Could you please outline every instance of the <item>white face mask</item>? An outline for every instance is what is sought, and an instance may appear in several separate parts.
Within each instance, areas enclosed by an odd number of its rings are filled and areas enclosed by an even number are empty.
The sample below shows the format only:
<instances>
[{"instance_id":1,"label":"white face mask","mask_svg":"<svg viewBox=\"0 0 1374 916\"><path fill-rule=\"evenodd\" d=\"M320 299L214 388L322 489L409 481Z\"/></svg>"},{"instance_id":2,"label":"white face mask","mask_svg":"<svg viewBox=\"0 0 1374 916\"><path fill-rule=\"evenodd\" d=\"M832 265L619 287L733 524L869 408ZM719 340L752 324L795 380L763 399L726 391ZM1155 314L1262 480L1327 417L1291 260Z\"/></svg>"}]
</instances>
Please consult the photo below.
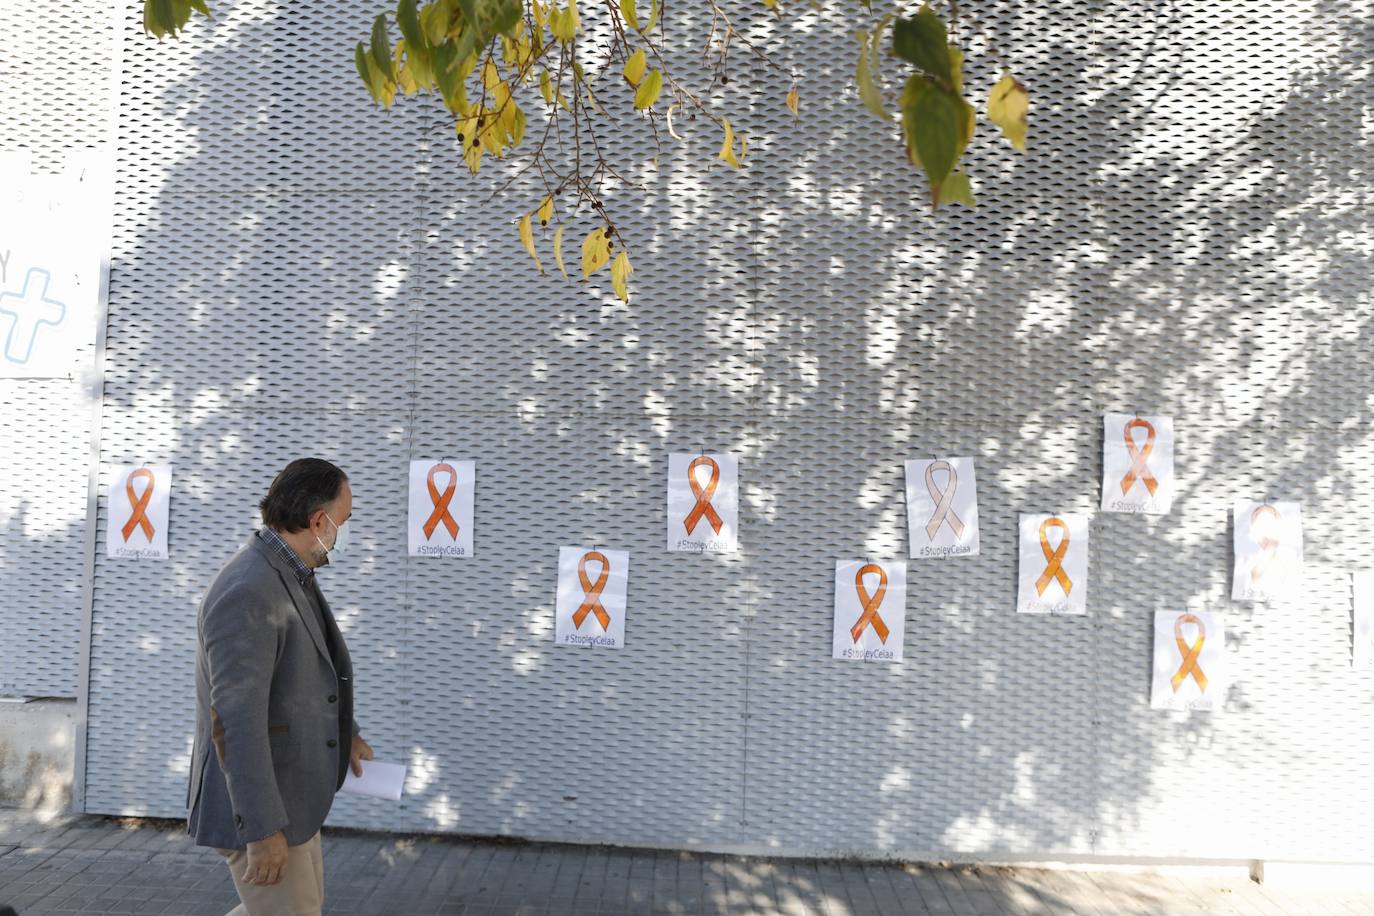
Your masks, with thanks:
<instances>
[{"instance_id":1,"label":"white face mask","mask_svg":"<svg viewBox=\"0 0 1374 916\"><path fill-rule=\"evenodd\" d=\"M346 552L348 544L348 525L347 521L342 525L336 525L326 512L326 518L336 529L336 538L333 547L326 547L317 535L316 538L317 542L324 551L323 565L327 565L335 558L342 555Z\"/></svg>"}]
</instances>

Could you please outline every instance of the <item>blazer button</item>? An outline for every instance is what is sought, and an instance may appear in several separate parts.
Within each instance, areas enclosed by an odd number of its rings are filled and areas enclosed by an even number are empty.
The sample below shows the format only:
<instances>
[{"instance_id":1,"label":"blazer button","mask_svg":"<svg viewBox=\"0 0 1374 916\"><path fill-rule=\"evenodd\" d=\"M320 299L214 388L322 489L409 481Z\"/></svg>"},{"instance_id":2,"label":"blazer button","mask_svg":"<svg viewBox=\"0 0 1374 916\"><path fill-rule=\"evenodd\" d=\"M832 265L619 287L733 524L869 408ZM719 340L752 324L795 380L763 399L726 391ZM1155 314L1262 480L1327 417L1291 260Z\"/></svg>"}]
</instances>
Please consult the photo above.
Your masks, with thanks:
<instances>
[{"instance_id":1,"label":"blazer button","mask_svg":"<svg viewBox=\"0 0 1374 916\"><path fill-rule=\"evenodd\" d=\"M327 741L328 747L333 748L337 747L337 740L332 738Z\"/></svg>"},{"instance_id":2,"label":"blazer button","mask_svg":"<svg viewBox=\"0 0 1374 916\"><path fill-rule=\"evenodd\" d=\"M338 700L336 695L330 695L327 702L334 703Z\"/></svg>"},{"instance_id":3,"label":"blazer button","mask_svg":"<svg viewBox=\"0 0 1374 916\"><path fill-rule=\"evenodd\" d=\"M241 815L234 814L235 825L240 829L244 828L243 827L243 821Z\"/></svg>"}]
</instances>

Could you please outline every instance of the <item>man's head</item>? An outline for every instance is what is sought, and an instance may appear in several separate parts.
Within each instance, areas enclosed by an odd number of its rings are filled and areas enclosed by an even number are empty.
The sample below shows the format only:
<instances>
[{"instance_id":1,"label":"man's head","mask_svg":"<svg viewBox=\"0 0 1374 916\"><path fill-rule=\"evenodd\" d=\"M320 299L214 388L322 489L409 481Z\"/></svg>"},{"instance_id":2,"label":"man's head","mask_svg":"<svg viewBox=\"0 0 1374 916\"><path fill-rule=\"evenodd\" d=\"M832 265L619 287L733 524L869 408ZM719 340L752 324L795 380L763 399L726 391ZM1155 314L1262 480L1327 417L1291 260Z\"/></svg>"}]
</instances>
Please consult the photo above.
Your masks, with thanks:
<instances>
[{"instance_id":1,"label":"man's head","mask_svg":"<svg viewBox=\"0 0 1374 916\"><path fill-rule=\"evenodd\" d=\"M352 497L347 475L333 463L317 458L306 458L293 461L277 475L259 506L264 524L274 530L312 567L328 564L328 553L335 548L340 529L351 515Z\"/></svg>"}]
</instances>

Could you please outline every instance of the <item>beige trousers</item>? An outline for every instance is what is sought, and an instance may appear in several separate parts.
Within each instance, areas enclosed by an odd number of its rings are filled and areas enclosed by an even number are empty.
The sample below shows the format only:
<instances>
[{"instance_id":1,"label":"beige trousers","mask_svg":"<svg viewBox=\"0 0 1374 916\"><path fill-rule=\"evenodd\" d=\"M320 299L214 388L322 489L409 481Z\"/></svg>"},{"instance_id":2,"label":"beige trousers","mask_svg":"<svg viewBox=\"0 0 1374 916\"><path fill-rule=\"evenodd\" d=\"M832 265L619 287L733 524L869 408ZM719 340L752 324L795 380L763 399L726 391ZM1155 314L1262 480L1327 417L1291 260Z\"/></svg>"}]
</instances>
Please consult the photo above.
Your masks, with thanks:
<instances>
[{"instance_id":1,"label":"beige trousers","mask_svg":"<svg viewBox=\"0 0 1374 916\"><path fill-rule=\"evenodd\" d=\"M241 903L225 916L320 916L324 899L323 864L320 835L318 831L311 839L300 845L288 847L288 859L282 878L277 884L269 886L247 885L243 881L248 862L246 849L216 849L227 860Z\"/></svg>"}]
</instances>

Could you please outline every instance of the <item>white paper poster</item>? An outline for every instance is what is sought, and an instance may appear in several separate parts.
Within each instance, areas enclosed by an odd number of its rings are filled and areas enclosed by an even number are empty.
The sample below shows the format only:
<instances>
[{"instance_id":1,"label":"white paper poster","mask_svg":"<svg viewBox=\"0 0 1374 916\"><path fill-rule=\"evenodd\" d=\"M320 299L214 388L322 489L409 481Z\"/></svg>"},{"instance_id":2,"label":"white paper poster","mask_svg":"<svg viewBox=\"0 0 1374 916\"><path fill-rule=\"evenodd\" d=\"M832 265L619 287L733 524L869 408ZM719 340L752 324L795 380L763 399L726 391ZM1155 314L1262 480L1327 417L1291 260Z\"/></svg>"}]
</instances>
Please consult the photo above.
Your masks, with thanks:
<instances>
[{"instance_id":1,"label":"white paper poster","mask_svg":"<svg viewBox=\"0 0 1374 916\"><path fill-rule=\"evenodd\" d=\"M443 557L472 557L474 552L473 531L475 484L475 460L437 460L423 459L410 461L409 474L408 551L410 556Z\"/></svg>"},{"instance_id":2,"label":"white paper poster","mask_svg":"<svg viewBox=\"0 0 1374 916\"><path fill-rule=\"evenodd\" d=\"M907 563L899 561L881 562L849 560L836 562L833 645L832 658L865 661L901 661L903 657Z\"/></svg>"},{"instance_id":3,"label":"white paper poster","mask_svg":"<svg viewBox=\"0 0 1374 916\"><path fill-rule=\"evenodd\" d=\"M905 465L906 495L910 557L914 559L975 555L979 553L979 529L973 458L964 457L928 460L906 460Z\"/></svg>"},{"instance_id":4,"label":"white paper poster","mask_svg":"<svg viewBox=\"0 0 1374 916\"><path fill-rule=\"evenodd\" d=\"M1174 490L1174 435L1171 417L1108 413L1104 418L1104 445L1102 498L1101 507L1103 511L1133 513L1165 514L1170 511Z\"/></svg>"},{"instance_id":5,"label":"white paper poster","mask_svg":"<svg viewBox=\"0 0 1374 916\"><path fill-rule=\"evenodd\" d=\"M170 493L173 469L168 465L120 465L112 468L107 498L107 555L112 558L131 559L168 559L168 533Z\"/></svg>"},{"instance_id":6,"label":"white paper poster","mask_svg":"<svg viewBox=\"0 0 1374 916\"><path fill-rule=\"evenodd\" d=\"M1302 534L1300 505L1295 502L1255 503L1238 501L1234 507L1234 569L1232 595L1233 600L1263 601L1276 597L1290 596L1295 593L1302 580Z\"/></svg>"},{"instance_id":7,"label":"white paper poster","mask_svg":"<svg viewBox=\"0 0 1374 916\"><path fill-rule=\"evenodd\" d=\"M69 377L78 371L77 357L91 358L96 332L101 281L108 254L112 211L110 157L108 151L70 150L63 174L31 174L24 159L6 157L0 164L0 276L0 378Z\"/></svg>"},{"instance_id":8,"label":"white paper poster","mask_svg":"<svg viewBox=\"0 0 1374 916\"><path fill-rule=\"evenodd\" d=\"M1154 626L1151 708L1208 711L1221 709L1226 689L1224 625L1221 615L1203 612L1156 611Z\"/></svg>"},{"instance_id":9,"label":"white paper poster","mask_svg":"<svg viewBox=\"0 0 1374 916\"><path fill-rule=\"evenodd\" d=\"M668 465L667 517L667 550L672 551L714 551L729 552L738 550L738 459L731 453L700 454L670 453Z\"/></svg>"},{"instance_id":10,"label":"white paper poster","mask_svg":"<svg viewBox=\"0 0 1374 916\"><path fill-rule=\"evenodd\" d=\"M1352 666L1358 669L1368 669L1374 666L1374 570L1361 570L1353 572L1353 631Z\"/></svg>"},{"instance_id":11,"label":"white paper poster","mask_svg":"<svg viewBox=\"0 0 1374 916\"><path fill-rule=\"evenodd\" d=\"M1065 513L1061 515L1021 514L1019 524L1018 613L1082 615L1087 613L1088 519L1086 515Z\"/></svg>"},{"instance_id":12,"label":"white paper poster","mask_svg":"<svg viewBox=\"0 0 1374 916\"><path fill-rule=\"evenodd\" d=\"M629 552L565 546L559 550L559 572L556 599L555 642L560 646L621 649L624 645L624 620L626 611Z\"/></svg>"}]
</instances>

